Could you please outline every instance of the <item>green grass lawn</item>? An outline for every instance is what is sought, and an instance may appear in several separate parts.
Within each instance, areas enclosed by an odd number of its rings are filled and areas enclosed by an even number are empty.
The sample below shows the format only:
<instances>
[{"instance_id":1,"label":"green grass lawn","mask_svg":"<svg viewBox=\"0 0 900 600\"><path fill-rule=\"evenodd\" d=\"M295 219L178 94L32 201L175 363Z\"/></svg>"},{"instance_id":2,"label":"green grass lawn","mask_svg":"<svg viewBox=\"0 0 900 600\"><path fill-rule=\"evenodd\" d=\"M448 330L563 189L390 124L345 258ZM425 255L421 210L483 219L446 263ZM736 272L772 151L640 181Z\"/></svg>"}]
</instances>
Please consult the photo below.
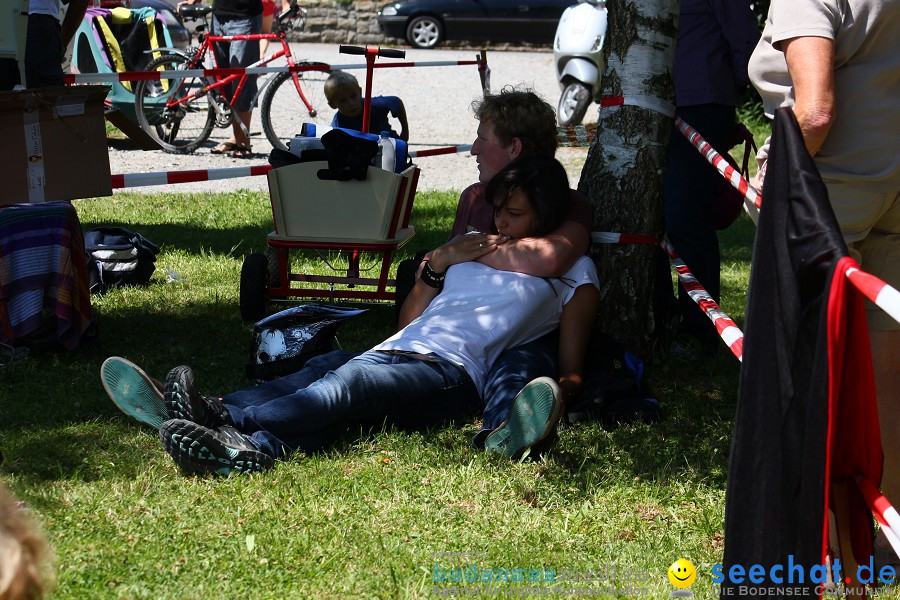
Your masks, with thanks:
<instances>
[{"instance_id":1,"label":"green grass lawn","mask_svg":"<svg viewBox=\"0 0 900 600\"><path fill-rule=\"evenodd\" d=\"M156 433L127 420L106 397L98 377L99 365L109 354L126 356L160 378L175 364L192 364L202 388L221 393L249 385L243 373L250 349L251 327L241 322L238 311L238 279L244 254L264 250L272 216L266 194L245 192L213 195L129 194L75 202L84 229L110 224L123 224L163 246L151 286L115 290L93 299L101 340L76 352L41 354L0 367L0 446L6 459L0 468L3 482L25 501L47 533L56 556L57 598L410 598L450 596L476 566L479 579L504 570L527 581L478 582L475 597L513 596L539 585L549 589L618 587L612 595L625 598L640 587L653 597L666 597L673 589L665 574L669 564L684 556L699 569L692 589L698 597L711 597L711 566L721 560L725 480L740 363L724 349L711 364L689 367L653 364L650 380L665 412L662 424L624 426L609 432L595 423L564 427L553 450L536 462L513 463L472 450L469 442L479 423L474 420L424 434L392 431L348 436L338 448L318 456L297 455L261 475L218 479L183 476L163 451ZM723 235L723 308L741 325L754 227L745 217ZM455 193L420 193L413 218L418 233L400 256L438 245L451 225ZM393 307L377 306L340 332L343 347L362 351L393 332ZM556 582L529 583L530 569L556 569ZM591 570L597 581L565 581L568 572Z\"/></svg>"}]
</instances>

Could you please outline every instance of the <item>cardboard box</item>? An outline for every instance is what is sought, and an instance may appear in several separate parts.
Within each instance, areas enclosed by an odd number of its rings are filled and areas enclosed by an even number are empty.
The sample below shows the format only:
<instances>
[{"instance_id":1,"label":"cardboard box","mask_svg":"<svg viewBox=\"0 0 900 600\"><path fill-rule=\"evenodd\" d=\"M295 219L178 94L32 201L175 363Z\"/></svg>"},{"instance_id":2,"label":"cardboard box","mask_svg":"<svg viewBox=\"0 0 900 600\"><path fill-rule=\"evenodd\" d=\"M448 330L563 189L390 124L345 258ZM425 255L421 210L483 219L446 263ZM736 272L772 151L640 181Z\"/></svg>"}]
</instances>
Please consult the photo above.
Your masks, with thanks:
<instances>
[{"instance_id":1,"label":"cardboard box","mask_svg":"<svg viewBox=\"0 0 900 600\"><path fill-rule=\"evenodd\" d=\"M388 239L392 224L396 230L406 226L403 222L407 203L412 201L412 179L416 169L413 165L399 175L374 167L369 167L366 180L335 181L318 179L318 171L328 169L327 161L313 161L290 165L271 170L268 177L276 234L278 239L296 238L335 241L379 241ZM406 195L398 197L401 181L407 177Z\"/></svg>"},{"instance_id":2,"label":"cardboard box","mask_svg":"<svg viewBox=\"0 0 900 600\"><path fill-rule=\"evenodd\" d=\"M109 90L109 86L93 85L44 88L14 92L0 92L0 169L0 179L4 186L0 194L0 205L105 196L112 195L110 170L104 120L104 100Z\"/></svg>"}]
</instances>

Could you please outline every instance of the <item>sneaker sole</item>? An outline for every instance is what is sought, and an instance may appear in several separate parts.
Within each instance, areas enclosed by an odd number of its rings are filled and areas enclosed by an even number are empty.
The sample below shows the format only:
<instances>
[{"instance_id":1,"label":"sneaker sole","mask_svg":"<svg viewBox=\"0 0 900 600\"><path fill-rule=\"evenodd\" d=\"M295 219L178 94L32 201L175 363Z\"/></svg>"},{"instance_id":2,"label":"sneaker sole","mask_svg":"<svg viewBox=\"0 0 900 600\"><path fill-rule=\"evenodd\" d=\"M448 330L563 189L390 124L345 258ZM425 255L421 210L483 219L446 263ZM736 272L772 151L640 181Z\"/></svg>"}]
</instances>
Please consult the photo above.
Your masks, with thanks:
<instances>
[{"instance_id":1,"label":"sneaker sole","mask_svg":"<svg viewBox=\"0 0 900 600\"><path fill-rule=\"evenodd\" d=\"M191 472L201 474L213 474L227 476L233 472L240 473L260 472L271 467L274 462L273 458L259 451L239 450L225 445L206 430L189 421L175 419L166 422L160 429L160 438L166 451L180 467Z\"/></svg>"},{"instance_id":2,"label":"sneaker sole","mask_svg":"<svg viewBox=\"0 0 900 600\"><path fill-rule=\"evenodd\" d=\"M555 381L547 377L540 377L528 383L517 395L511 408L510 417L485 439L485 451L496 452L512 459L518 459L530 448L541 442L551 434L560 415L562 407L561 393Z\"/></svg>"},{"instance_id":3,"label":"sneaker sole","mask_svg":"<svg viewBox=\"0 0 900 600\"><path fill-rule=\"evenodd\" d=\"M121 357L108 357L101 366L100 378L106 392L115 405L124 413L143 424L158 430L169 417L164 397L154 384L154 380L136 365Z\"/></svg>"},{"instance_id":4,"label":"sneaker sole","mask_svg":"<svg viewBox=\"0 0 900 600\"><path fill-rule=\"evenodd\" d=\"M165 401L168 414L170 419L181 419L194 422L205 426L207 423L200 423L196 419L191 401L190 394L185 392L177 382L181 380L186 371L190 373L188 384L192 389L194 383L193 373L185 366L179 366L172 369L166 378L165 389ZM182 395L187 396L182 399Z\"/></svg>"}]
</instances>

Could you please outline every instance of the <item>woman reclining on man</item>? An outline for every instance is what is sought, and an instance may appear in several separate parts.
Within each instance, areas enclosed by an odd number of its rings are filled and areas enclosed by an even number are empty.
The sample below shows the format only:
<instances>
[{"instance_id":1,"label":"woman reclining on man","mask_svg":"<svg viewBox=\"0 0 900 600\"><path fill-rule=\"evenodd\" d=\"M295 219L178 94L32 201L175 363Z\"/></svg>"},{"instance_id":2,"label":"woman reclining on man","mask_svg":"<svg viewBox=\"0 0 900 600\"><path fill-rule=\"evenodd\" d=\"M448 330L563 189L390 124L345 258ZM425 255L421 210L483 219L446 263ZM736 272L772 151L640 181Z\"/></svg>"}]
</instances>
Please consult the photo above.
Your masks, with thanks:
<instances>
[{"instance_id":1,"label":"woman reclining on man","mask_svg":"<svg viewBox=\"0 0 900 600\"><path fill-rule=\"evenodd\" d=\"M560 327L559 382L570 396L580 387L583 358L599 298L597 272L590 258L583 257L561 278L548 279L494 269L474 261L508 239L543 235L557 227L566 213L570 194L565 170L555 159L529 157L510 164L490 180L485 197L494 205L496 234L476 233L458 236L429 255L401 312L401 331L322 377L311 363L295 374L215 399L197 393L192 370L184 365L171 370L163 388L129 361L113 356L101 368L101 377L111 398L125 413L159 429L162 444L178 465L190 472L223 474L259 471L298 450L312 453L333 443L352 426L382 426L386 423L406 428L423 428L469 416L487 406L510 406L509 418L486 437L485 448L516 459L551 434L563 408L563 393L556 380L538 377L523 389L495 389L492 398L482 398L485 373L502 350L533 340Z\"/></svg>"}]
</instances>

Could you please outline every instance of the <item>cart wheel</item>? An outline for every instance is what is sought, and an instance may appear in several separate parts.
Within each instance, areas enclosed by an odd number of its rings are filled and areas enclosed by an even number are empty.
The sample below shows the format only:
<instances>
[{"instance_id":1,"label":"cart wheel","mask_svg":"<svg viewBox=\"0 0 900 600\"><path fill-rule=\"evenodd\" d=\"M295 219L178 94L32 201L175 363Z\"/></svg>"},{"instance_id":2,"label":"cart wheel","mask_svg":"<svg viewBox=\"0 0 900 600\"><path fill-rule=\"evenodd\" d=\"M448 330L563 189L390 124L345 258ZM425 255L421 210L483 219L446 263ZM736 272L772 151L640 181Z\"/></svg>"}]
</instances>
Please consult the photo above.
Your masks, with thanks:
<instances>
[{"instance_id":1,"label":"cart wheel","mask_svg":"<svg viewBox=\"0 0 900 600\"><path fill-rule=\"evenodd\" d=\"M268 276L269 287L273 289L282 287L278 258L279 252L276 248L269 246L266 251Z\"/></svg>"},{"instance_id":2,"label":"cart wheel","mask_svg":"<svg viewBox=\"0 0 900 600\"><path fill-rule=\"evenodd\" d=\"M246 322L256 322L265 316L266 312L268 273L268 262L266 256L260 253L253 253L246 256L242 266L240 284L240 311L242 319Z\"/></svg>"}]
</instances>

